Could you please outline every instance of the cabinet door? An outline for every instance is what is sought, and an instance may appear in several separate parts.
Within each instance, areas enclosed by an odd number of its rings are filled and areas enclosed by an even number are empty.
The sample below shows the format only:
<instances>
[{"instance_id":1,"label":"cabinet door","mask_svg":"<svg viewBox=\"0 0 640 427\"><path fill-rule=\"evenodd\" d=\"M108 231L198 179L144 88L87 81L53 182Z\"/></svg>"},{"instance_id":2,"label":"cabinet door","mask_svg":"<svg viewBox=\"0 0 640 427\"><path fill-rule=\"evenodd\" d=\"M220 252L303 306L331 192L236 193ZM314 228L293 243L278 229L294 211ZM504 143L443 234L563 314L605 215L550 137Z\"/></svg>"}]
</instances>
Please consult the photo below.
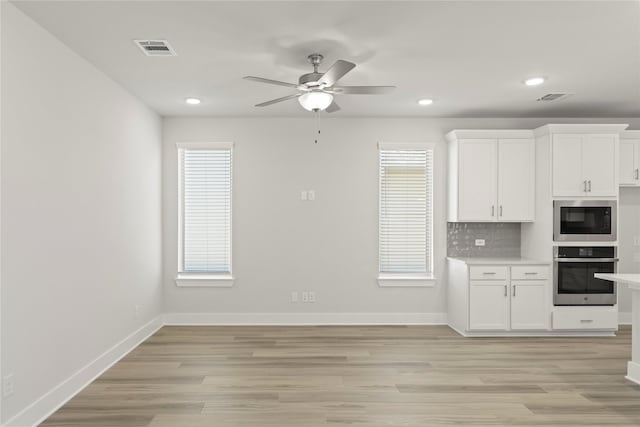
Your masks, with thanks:
<instances>
[{"instance_id":1,"label":"cabinet door","mask_svg":"<svg viewBox=\"0 0 640 427\"><path fill-rule=\"evenodd\" d=\"M480 139L478 140L463 140L459 142L458 211L459 221L495 221L497 213L497 139Z\"/></svg>"},{"instance_id":2,"label":"cabinet door","mask_svg":"<svg viewBox=\"0 0 640 427\"><path fill-rule=\"evenodd\" d=\"M586 196L586 191L585 178L583 177L582 164L582 149L583 135L563 134L553 135L553 196Z\"/></svg>"},{"instance_id":3,"label":"cabinet door","mask_svg":"<svg viewBox=\"0 0 640 427\"><path fill-rule=\"evenodd\" d=\"M586 135L583 145L583 171L584 179L588 181L588 191L586 195L592 197L611 196L615 197L617 193L616 148L617 135Z\"/></svg>"},{"instance_id":4,"label":"cabinet door","mask_svg":"<svg viewBox=\"0 0 640 427\"><path fill-rule=\"evenodd\" d=\"M500 139L498 146L498 221L533 221L535 209L535 146L533 140L523 139Z\"/></svg>"},{"instance_id":5,"label":"cabinet door","mask_svg":"<svg viewBox=\"0 0 640 427\"><path fill-rule=\"evenodd\" d=\"M621 139L619 145L620 149L619 156L619 185L640 185L640 178L638 175L638 166L639 148L640 140Z\"/></svg>"},{"instance_id":6,"label":"cabinet door","mask_svg":"<svg viewBox=\"0 0 640 427\"><path fill-rule=\"evenodd\" d=\"M524 281L512 281L511 286L511 329L516 330L543 330L548 329L549 313L549 303L547 293L548 282L545 280L528 280Z\"/></svg>"},{"instance_id":7,"label":"cabinet door","mask_svg":"<svg viewBox=\"0 0 640 427\"><path fill-rule=\"evenodd\" d=\"M470 281L469 306L469 330L506 330L508 326L508 308L509 304L508 289L507 281Z\"/></svg>"}]
</instances>

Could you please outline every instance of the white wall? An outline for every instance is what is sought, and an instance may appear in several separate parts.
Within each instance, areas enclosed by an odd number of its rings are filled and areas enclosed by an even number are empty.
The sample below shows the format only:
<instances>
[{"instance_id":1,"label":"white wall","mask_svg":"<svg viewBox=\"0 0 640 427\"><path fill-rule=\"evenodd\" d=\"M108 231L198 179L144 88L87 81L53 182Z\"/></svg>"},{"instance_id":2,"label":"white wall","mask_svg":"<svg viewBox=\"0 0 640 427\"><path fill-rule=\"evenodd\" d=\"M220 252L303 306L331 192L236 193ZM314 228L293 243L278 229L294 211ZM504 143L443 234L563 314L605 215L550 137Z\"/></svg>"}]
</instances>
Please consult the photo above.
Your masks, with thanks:
<instances>
[{"instance_id":1,"label":"white wall","mask_svg":"<svg viewBox=\"0 0 640 427\"><path fill-rule=\"evenodd\" d=\"M172 313L269 313L269 316L226 316L208 317L221 321L288 319L273 313L339 313L343 316L326 317L330 321L366 318L355 316L364 313L379 313L378 320L389 320L380 313L400 313L404 319L438 320L446 310L444 266L446 254L446 153L443 134L454 128L533 128L551 122L588 122L633 123L628 119L390 119L385 118L351 119L323 118L321 140L314 145L316 124L311 115L308 119L278 118L249 119L243 118L167 118L164 122L164 275L166 311ZM439 280L434 288L378 288L377 283L377 145L378 141L395 142L435 142L435 273ZM234 165L233 260L236 282L234 288L177 288L174 281L177 265L177 157L175 143L187 141L235 141ZM318 302L314 304L290 303L290 291L315 290ZM299 192L304 189L313 189L317 191L316 202L301 202ZM304 316L292 316L293 321L313 318Z\"/></svg>"},{"instance_id":2,"label":"white wall","mask_svg":"<svg viewBox=\"0 0 640 427\"><path fill-rule=\"evenodd\" d=\"M161 270L161 122L158 116L8 3L2 1L2 151L1 155L2 213L2 375L15 375L15 394L3 401L3 421L10 418L160 313L162 309ZM141 304L141 315L136 319L133 307Z\"/></svg>"}]
</instances>

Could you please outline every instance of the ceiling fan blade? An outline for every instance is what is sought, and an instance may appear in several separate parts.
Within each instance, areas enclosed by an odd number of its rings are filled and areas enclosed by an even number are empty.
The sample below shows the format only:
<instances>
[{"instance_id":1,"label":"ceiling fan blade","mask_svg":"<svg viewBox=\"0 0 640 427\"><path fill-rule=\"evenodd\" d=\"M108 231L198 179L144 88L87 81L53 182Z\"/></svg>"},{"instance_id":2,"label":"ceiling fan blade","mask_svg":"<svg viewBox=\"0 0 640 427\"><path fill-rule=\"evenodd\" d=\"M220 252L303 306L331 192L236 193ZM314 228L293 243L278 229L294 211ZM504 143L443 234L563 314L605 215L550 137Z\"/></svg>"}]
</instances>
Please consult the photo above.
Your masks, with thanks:
<instances>
[{"instance_id":1,"label":"ceiling fan blade","mask_svg":"<svg viewBox=\"0 0 640 427\"><path fill-rule=\"evenodd\" d=\"M331 67L318 81L320 84L324 84L327 87L333 85L346 74L353 69L356 65L350 62L342 60L337 60Z\"/></svg>"},{"instance_id":2,"label":"ceiling fan blade","mask_svg":"<svg viewBox=\"0 0 640 427\"><path fill-rule=\"evenodd\" d=\"M258 82L276 85L288 87L292 87L297 88L298 86L297 84L289 83L275 80L267 79L259 77L251 76L246 76L242 79Z\"/></svg>"},{"instance_id":3,"label":"ceiling fan blade","mask_svg":"<svg viewBox=\"0 0 640 427\"><path fill-rule=\"evenodd\" d=\"M384 94L388 93L392 91L397 87L393 86L334 86L329 90L337 94Z\"/></svg>"},{"instance_id":4,"label":"ceiling fan blade","mask_svg":"<svg viewBox=\"0 0 640 427\"><path fill-rule=\"evenodd\" d=\"M328 113L332 113L341 110L340 106L334 101L324 110Z\"/></svg>"},{"instance_id":5,"label":"ceiling fan blade","mask_svg":"<svg viewBox=\"0 0 640 427\"><path fill-rule=\"evenodd\" d=\"M302 94L299 93L291 95L275 99L258 104L254 105L257 107L263 107L271 105L277 103L292 99L294 99L301 95Z\"/></svg>"}]
</instances>

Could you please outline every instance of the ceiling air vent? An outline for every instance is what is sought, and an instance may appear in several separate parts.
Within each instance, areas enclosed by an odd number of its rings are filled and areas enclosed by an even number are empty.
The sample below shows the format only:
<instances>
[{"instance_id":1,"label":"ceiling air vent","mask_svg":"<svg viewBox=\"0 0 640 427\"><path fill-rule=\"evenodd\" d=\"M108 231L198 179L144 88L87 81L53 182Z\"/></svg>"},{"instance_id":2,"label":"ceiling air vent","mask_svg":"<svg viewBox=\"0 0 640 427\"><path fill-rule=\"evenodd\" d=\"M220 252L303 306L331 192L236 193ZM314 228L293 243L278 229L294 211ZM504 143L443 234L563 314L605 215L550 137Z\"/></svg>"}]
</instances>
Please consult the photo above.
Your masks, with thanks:
<instances>
[{"instance_id":1,"label":"ceiling air vent","mask_svg":"<svg viewBox=\"0 0 640 427\"><path fill-rule=\"evenodd\" d=\"M134 40L137 46L148 56L175 56L177 55L175 51L169 44L166 40Z\"/></svg>"},{"instance_id":2,"label":"ceiling air vent","mask_svg":"<svg viewBox=\"0 0 640 427\"><path fill-rule=\"evenodd\" d=\"M549 102L558 101L566 98L572 95L574 95L570 93L549 93L537 99L537 101Z\"/></svg>"}]
</instances>

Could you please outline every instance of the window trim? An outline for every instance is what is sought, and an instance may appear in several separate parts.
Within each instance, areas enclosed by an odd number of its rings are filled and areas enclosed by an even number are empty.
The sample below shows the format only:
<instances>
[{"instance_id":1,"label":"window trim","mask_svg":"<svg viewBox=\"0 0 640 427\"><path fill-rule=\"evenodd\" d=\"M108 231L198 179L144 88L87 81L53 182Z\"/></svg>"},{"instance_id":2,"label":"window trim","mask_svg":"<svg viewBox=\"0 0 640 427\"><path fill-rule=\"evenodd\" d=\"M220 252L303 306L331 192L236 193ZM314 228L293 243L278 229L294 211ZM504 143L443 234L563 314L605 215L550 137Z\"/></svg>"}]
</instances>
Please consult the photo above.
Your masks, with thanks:
<instances>
[{"instance_id":1,"label":"window trim","mask_svg":"<svg viewBox=\"0 0 640 427\"><path fill-rule=\"evenodd\" d=\"M183 287L229 287L233 286L235 279L233 275L233 176L233 158L234 142L177 142L176 147L177 156L178 210L178 256L175 280L176 286ZM180 150L215 150L217 149L223 150L227 149L231 150L231 190L230 199L231 212L229 220L229 225L231 232L231 238L229 244L230 272L220 273L191 273L183 271L184 265L184 204L183 195L182 168Z\"/></svg>"},{"instance_id":2,"label":"window trim","mask_svg":"<svg viewBox=\"0 0 640 427\"><path fill-rule=\"evenodd\" d=\"M377 143L378 173L378 246L378 271L377 282L379 287L435 287L437 280L434 270L434 250L435 246L434 225L434 215L435 187L434 182L436 159L436 144L424 142L418 143L404 143L381 142ZM380 272L380 228L381 196L380 157L380 150L430 150L432 153L431 175L432 180L431 205L431 224L429 224L430 241L429 256L430 265L428 265L429 271L422 273L390 273Z\"/></svg>"}]
</instances>

